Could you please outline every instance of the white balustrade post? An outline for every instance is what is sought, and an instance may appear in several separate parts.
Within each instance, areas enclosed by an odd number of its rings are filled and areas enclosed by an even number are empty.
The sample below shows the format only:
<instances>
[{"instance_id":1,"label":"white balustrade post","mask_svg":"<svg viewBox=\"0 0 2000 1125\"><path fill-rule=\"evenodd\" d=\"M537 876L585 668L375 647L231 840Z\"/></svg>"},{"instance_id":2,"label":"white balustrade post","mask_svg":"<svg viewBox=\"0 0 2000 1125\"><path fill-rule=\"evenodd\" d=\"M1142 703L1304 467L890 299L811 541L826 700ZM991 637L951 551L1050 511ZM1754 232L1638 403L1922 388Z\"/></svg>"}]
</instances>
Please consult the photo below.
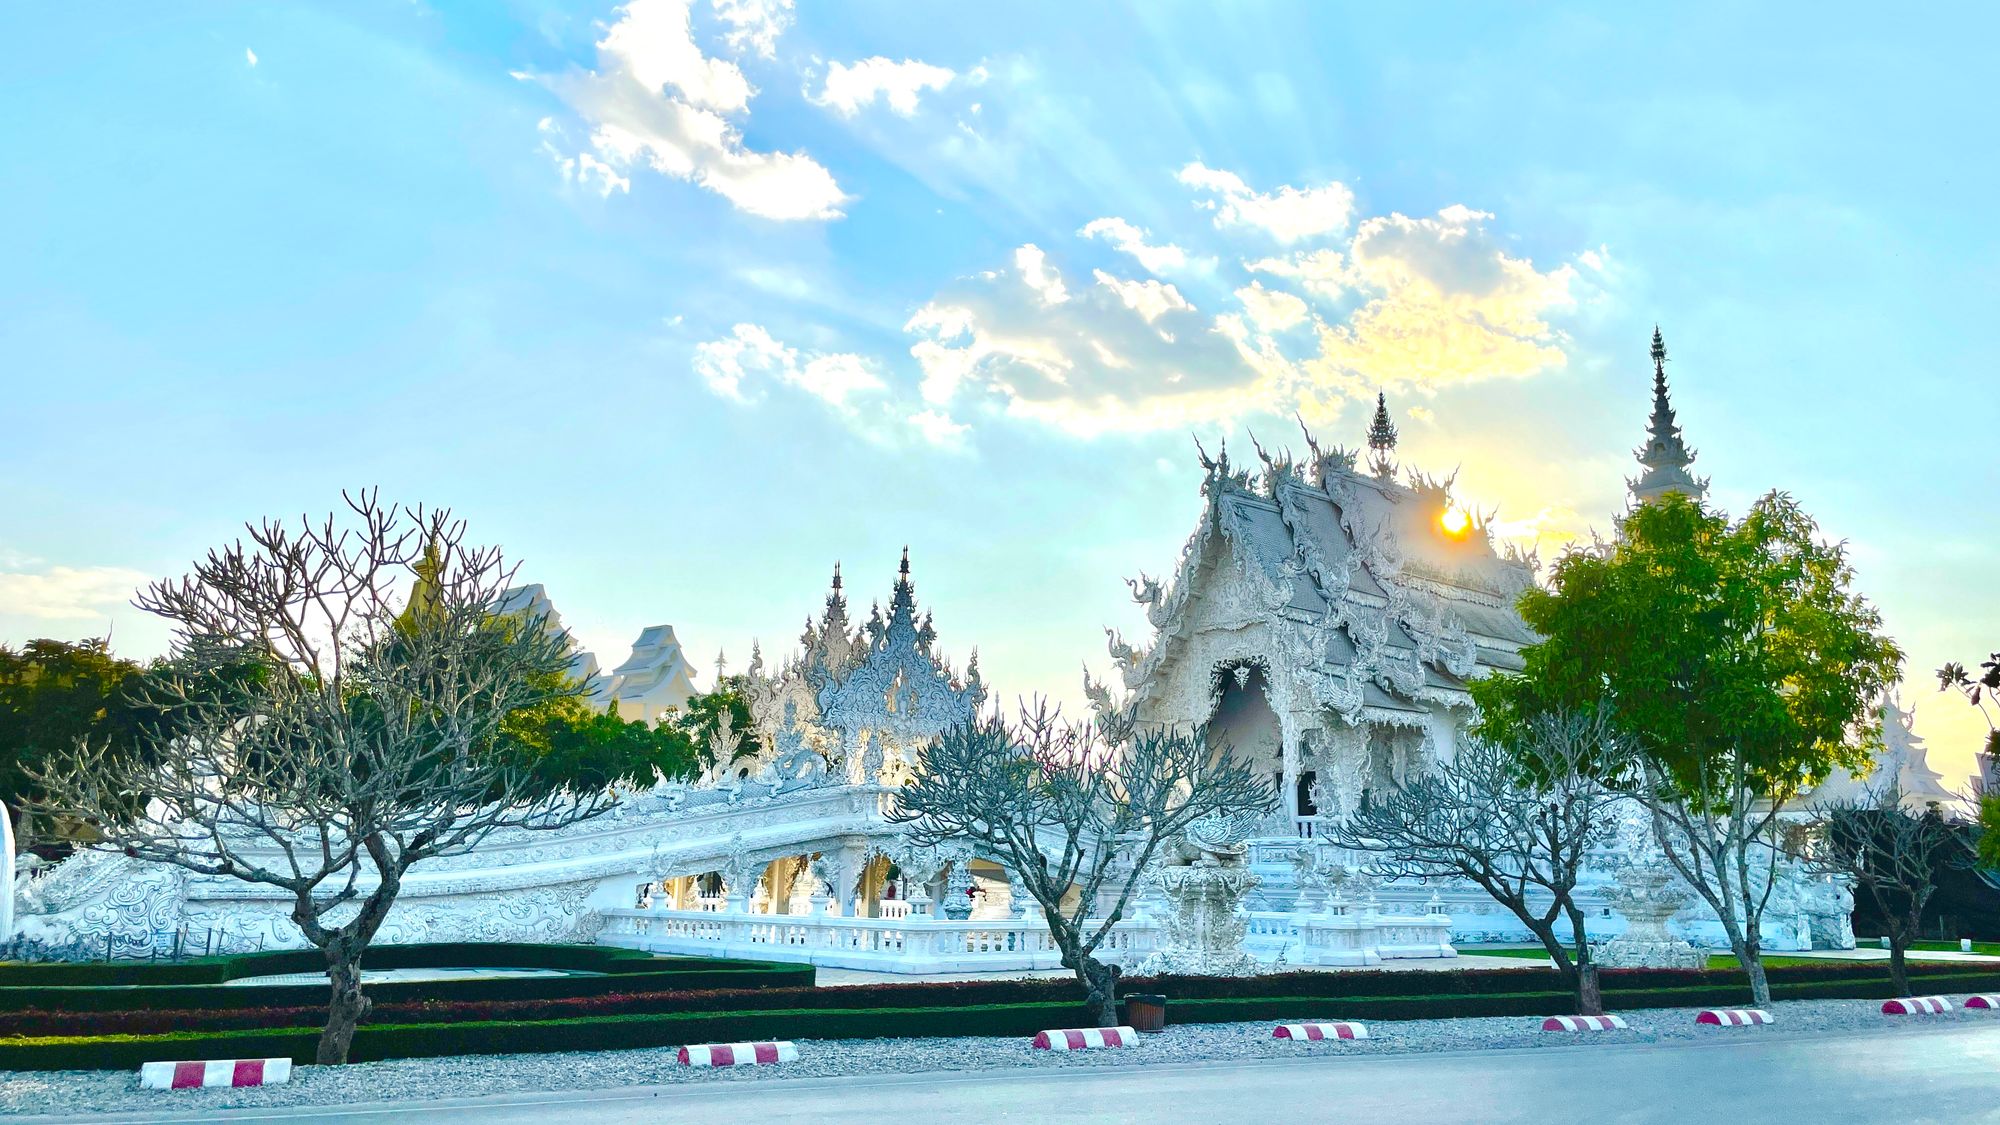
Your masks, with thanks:
<instances>
[{"instance_id":1,"label":"white balustrade post","mask_svg":"<svg viewBox=\"0 0 2000 1125\"><path fill-rule=\"evenodd\" d=\"M15 928L15 840L9 811L4 803L0 803L0 943L12 940Z\"/></svg>"}]
</instances>

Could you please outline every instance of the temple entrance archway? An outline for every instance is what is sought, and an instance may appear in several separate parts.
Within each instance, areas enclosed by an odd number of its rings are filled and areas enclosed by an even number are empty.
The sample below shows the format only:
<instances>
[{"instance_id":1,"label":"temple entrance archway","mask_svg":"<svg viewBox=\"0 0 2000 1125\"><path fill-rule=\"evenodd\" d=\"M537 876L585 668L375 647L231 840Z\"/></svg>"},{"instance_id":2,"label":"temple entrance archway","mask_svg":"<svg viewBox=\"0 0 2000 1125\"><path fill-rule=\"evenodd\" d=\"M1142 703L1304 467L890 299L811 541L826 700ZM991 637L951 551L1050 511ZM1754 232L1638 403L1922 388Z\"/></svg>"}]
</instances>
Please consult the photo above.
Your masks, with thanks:
<instances>
[{"instance_id":1,"label":"temple entrance archway","mask_svg":"<svg viewBox=\"0 0 2000 1125\"><path fill-rule=\"evenodd\" d=\"M1282 725L1269 696L1268 665L1262 659L1249 659L1218 666L1214 674L1218 686L1217 702L1206 733L1212 750L1229 749L1236 758L1272 780L1274 790L1285 800L1289 795L1285 777L1285 760Z\"/></svg>"}]
</instances>

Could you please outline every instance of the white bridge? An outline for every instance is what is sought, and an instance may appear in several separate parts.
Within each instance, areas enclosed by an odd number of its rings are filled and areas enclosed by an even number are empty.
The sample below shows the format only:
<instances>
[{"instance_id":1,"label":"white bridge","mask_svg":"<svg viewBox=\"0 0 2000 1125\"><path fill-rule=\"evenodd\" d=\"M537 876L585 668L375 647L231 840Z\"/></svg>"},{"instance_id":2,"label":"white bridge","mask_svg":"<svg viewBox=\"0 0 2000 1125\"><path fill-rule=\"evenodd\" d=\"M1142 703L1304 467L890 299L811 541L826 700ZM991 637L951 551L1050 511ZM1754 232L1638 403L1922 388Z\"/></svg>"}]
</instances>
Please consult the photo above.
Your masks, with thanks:
<instances>
[{"instance_id":1,"label":"white bridge","mask_svg":"<svg viewBox=\"0 0 2000 1125\"><path fill-rule=\"evenodd\" d=\"M1003 868L965 849L911 847L892 818L893 790L819 774L786 782L736 780L719 786L667 785L629 799L601 818L551 832L497 832L472 853L430 861L411 870L377 940L391 943L438 941L589 941L666 953L755 958L909 974L1059 969L1060 957L1040 911ZM287 897L269 888L103 853L87 852L24 884L20 929L26 937L127 957L170 951L233 952L302 946ZM1250 911L1247 947L1261 958L1297 964L1363 965L1385 958L1452 956L1449 918L1432 910L1388 915L1369 904L1324 903L1299 909ZM1098 951L1100 959L1134 968L1161 945L1163 903L1143 895Z\"/></svg>"}]
</instances>

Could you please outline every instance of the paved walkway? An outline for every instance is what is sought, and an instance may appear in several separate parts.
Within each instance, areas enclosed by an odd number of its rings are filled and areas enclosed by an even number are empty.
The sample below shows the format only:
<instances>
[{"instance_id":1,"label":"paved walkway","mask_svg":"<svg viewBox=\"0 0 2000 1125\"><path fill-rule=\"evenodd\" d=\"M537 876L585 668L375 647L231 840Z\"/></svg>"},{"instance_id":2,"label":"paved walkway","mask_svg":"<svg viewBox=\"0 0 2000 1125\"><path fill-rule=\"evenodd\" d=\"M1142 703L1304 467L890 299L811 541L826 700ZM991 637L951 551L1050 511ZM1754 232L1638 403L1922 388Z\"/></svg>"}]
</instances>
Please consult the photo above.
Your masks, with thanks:
<instances>
[{"instance_id":1,"label":"paved walkway","mask_svg":"<svg viewBox=\"0 0 2000 1125\"><path fill-rule=\"evenodd\" d=\"M1870 1033L1663 1045L1587 1045L1473 1053L1362 1057L1333 1054L1276 1062L910 1075L816 1080L781 1080L364 1106L236 1111L189 1118L154 1112L144 1121L307 1121L337 1125L398 1125L433 1118L484 1125L655 1125L666 1120L681 1125L874 1125L891 1118L937 1123L1065 1121L1071 1123L1171 1121L1191 1125L1267 1120L1433 1121L1546 1124L1552 1121L1685 1122L1695 1120L1844 1123L1987 1121L1996 1117L1994 1074L2000 1073L2000 1026L1958 1025L1888 1036ZM142 1120L125 1115L76 1119L104 1123Z\"/></svg>"}]
</instances>

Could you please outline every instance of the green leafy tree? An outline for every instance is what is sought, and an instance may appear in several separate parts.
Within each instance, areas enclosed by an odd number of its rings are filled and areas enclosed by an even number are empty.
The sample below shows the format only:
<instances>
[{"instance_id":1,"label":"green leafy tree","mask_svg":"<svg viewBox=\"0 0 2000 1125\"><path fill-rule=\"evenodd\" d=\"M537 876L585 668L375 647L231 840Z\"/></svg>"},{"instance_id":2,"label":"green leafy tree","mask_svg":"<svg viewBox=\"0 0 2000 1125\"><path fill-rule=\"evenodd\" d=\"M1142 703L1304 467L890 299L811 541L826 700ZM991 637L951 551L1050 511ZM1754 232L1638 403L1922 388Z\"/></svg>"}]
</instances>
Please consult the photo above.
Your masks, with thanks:
<instances>
[{"instance_id":1,"label":"green leafy tree","mask_svg":"<svg viewBox=\"0 0 2000 1125\"><path fill-rule=\"evenodd\" d=\"M21 802L41 795L30 775L44 766L51 755L66 754L84 738L128 747L141 719L126 686L142 666L111 654L107 639L92 639L74 643L37 638L17 649L0 645L0 798L11 817L19 814Z\"/></svg>"},{"instance_id":2,"label":"green leafy tree","mask_svg":"<svg viewBox=\"0 0 2000 1125\"><path fill-rule=\"evenodd\" d=\"M698 744L685 728L666 722L654 724L621 718L613 711L601 711L584 698L582 685L576 684L566 672L550 674L545 696L533 705L512 712L502 721L497 740L497 752L517 756L550 786L647 788L659 781L689 778L699 773L703 760Z\"/></svg>"},{"instance_id":3,"label":"green leafy tree","mask_svg":"<svg viewBox=\"0 0 2000 1125\"><path fill-rule=\"evenodd\" d=\"M1880 615L1851 589L1852 574L1843 545L1822 541L1813 520L1787 495L1772 492L1736 522L1676 493L1640 506L1625 519L1619 541L1566 554L1554 567L1549 585L1523 594L1520 613L1545 639L1524 649L1525 670L1475 684L1483 735L1515 744L1528 718L1555 708L1606 706L1638 756L1626 790L1648 809L1669 862L1714 911L1750 979L1756 1003L1769 1002L1761 958L1761 917L1775 881L1778 819L1792 801L1836 766L1864 772L1879 734L1873 705L1895 680L1903 654L1881 631Z\"/></svg>"},{"instance_id":4,"label":"green leafy tree","mask_svg":"<svg viewBox=\"0 0 2000 1125\"><path fill-rule=\"evenodd\" d=\"M755 757L759 748L754 721L747 699L747 679L741 676L721 677L716 690L691 697L683 708L669 718L670 723L685 733L700 756L704 768L711 768L741 759ZM736 741L727 762L716 762L716 746L728 744L729 739L720 737L726 724L727 729Z\"/></svg>"}]
</instances>

